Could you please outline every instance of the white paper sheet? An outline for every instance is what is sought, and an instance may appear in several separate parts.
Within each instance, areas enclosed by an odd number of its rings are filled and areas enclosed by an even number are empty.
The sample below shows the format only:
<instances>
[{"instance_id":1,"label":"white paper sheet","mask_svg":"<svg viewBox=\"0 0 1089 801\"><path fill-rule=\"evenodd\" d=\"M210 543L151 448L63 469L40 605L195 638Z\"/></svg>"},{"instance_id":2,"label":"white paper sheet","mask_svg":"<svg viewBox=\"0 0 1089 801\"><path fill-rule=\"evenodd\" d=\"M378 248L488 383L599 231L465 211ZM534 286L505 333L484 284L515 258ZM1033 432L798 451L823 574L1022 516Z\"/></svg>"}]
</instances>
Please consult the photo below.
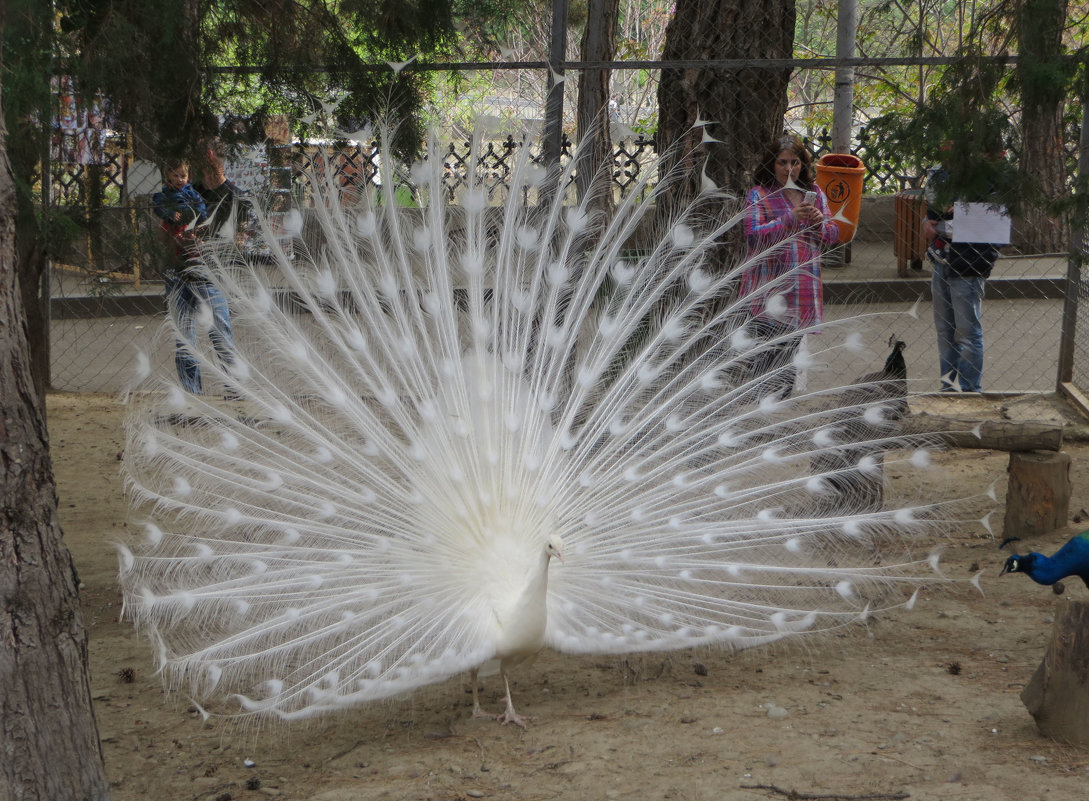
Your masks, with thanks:
<instances>
[{"instance_id":1,"label":"white paper sheet","mask_svg":"<svg viewBox=\"0 0 1089 801\"><path fill-rule=\"evenodd\" d=\"M994 244L1010 244L1011 220L1006 209L986 203L975 203L957 202L954 206L952 225L953 242L987 243Z\"/></svg>"}]
</instances>

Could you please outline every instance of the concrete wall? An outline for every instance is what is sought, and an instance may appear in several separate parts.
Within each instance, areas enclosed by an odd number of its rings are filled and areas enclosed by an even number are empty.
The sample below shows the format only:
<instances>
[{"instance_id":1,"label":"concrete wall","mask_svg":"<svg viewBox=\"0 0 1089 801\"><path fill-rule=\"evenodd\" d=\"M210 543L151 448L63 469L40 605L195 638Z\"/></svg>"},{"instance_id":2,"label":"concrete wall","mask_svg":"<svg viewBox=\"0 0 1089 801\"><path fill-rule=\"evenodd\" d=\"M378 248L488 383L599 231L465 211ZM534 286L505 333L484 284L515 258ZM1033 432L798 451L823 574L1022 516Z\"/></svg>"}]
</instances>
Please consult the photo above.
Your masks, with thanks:
<instances>
[{"instance_id":1,"label":"concrete wall","mask_svg":"<svg viewBox=\"0 0 1089 801\"><path fill-rule=\"evenodd\" d=\"M888 195L880 196L864 196L861 205L859 222L855 236L856 241L867 243L892 243L894 239L895 225L894 196Z\"/></svg>"}]
</instances>

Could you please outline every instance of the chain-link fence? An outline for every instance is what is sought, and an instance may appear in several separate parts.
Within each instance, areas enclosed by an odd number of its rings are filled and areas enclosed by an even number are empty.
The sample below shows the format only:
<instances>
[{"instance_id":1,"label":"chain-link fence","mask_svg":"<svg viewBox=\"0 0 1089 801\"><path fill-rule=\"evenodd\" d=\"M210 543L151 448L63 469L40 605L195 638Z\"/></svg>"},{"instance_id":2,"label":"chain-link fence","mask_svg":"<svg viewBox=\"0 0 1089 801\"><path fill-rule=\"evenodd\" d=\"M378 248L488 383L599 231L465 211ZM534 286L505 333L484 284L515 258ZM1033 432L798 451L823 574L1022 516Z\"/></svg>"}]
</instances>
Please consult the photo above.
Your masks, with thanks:
<instances>
[{"instance_id":1,"label":"chain-link fence","mask_svg":"<svg viewBox=\"0 0 1089 801\"><path fill-rule=\"evenodd\" d=\"M148 347L165 311L162 289L163 244L150 207L150 195L161 184L157 171L147 163L134 162L121 137L106 139L100 164L80 164L58 160L51 165L53 202L79 209L85 224L54 263L50 282L52 386L59 390L115 392L122 388L135 352ZM826 314L832 318L870 311L899 311L905 314L876 317L871 336L883 345L891 336L906 341L910 376L917 391L938 390L940 379L934 325L930 305L930 270L921 233L922 206L917 193L923 173L876 144L866 121L883 110L874 103L893 78L878 70L857 79L857 115L850 148L865 168L865 185L853 241L828 253L823 265ZM1003 249L987 287L984 315L986 353L983 390L993 392L1053 391L1057 385L1061 337L1080 335L1088 288L1079 283L1067 302L1068 256L1063 252L1040 252L1026 233L1037 217L1031 209L1013 218L1011 244ZM370 136L350 141L334 136L326 140L295 137L292 144L239 152L227 172L241 187L257 191L278 181L293 185L292 202L306 204L301 166L318 158L351 181L392 182L410 203L414 191L408 165L395 176L382 175L377 165L380 142ZM629 191L655 162L656 142L646 127L658 109L635 103L636 91L630 88L614 95L608 111L614 150L613 175L617 196ZM816 158L831 150L826 102L838 62L826 59L817 66L795 61L790 97L809 98L786 111L784 127L804 137ZM486 147L486 183L496 203L505 193L504 177L515 152L523 146L540 147L526 130L546 109L543 95L534 99L518 96L517 114L489 116L495 135ZM455 198L463 181L469 143L452 125L446 159L448 193ZM926 80L931 65L905 63L897 76L904 96L922 91L909 79ZM1074 348L1072 383L1089 389L1089 348ZM1072 180L1079 133L1075 124L1064 131L1068 175ZM501 111L504 106L493 95L472 112ZM574 99L569 92L564 110L573 118ZM565 134L562 158L570 158L571 142ZM640 86L637 95L645 101L653 93ZM152 358L171 359L166 349ZM1064 328L1064 300L1069 305Z\"/></svg>"},{"instance_id":2,"label":"chain-link fence","mask_svg":"<svg viewBox=\"0 0 1089 801\"><path fill-rule=\"evenodd\" d=\"M1064 392L1071 397L1084 409L1089 410L1089 278L1083 267L1089 260L1089 242L1084 234L1087 230L1083 216L1080 226L1076 226L1073 238L1075 243L1067 272L1067 289L1061 317L1061 340L1059 360L1059 382ZM1083 175L1080 180L1084 181L1084 170L1089 163L1089 153L1084 153L1079 170Z\"/></svg>"}]
</instances>

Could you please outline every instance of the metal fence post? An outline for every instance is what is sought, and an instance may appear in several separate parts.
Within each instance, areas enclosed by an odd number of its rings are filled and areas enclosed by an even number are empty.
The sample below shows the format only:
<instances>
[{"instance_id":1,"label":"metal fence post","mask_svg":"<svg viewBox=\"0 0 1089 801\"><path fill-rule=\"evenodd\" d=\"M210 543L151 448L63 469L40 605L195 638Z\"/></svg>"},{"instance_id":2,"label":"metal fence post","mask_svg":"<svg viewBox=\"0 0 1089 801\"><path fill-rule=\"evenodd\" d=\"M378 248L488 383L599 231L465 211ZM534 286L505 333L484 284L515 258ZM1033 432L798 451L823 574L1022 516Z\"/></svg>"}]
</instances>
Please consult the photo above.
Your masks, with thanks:
<instances>
[{"instance_id":1,"label":"metal fence post","mask_svg":"<svg viewBox=\"0 0 1089 801\"><path fill-rule=\"evenodd\" d=\"M549 168L559 164L562 148L562 126L564 95L564 71L561 65L566 57L567 33L568 0L553 0L553 15L549 62L548 88L546 97L544 134L542 146L544 167Z\"/></svg>"},{"instance_id":2,"label":"metal fence post","mask_svg":"<svg viewBox=\"0 0 1089 801\"><path fill-rule=\"evenodd\" d=\"M53 258L46 254L39 282L39 298L42 326L40 346L44 361L44 383L47 390L53 390L52 340L51 282L52 278ZM40 156L41 160L40 175L43 216L46 220L51 219L52 193L52 163L49 137L45 137Z\"/></svg>"},{"instance_id":3,"label":"metal fence post","mask_svg":"<svg viewBox=\"0 0 1089 801\"><path fill-rule=\"evenodd\" d=\"M1089 198L1087 183L1089 178L1089 104L1083 110L1079 144L1074 212L1075 216L1072 227L1066 277L1066 291L1063 306L1057 380L1057 390L1069 397L1085 409L1089 410L1086 405L1087 397L1073 383L1073 371L1078 302L1081 286L1081 265L1085 257L1086 217L1086 203Z\"/></svg>"},{"instance_id":4,"label":"metal fence post","mask_svg":"<svg viewBox=\"0 0 1089 801\"><path fill-rule=\"evenodd\" d=\"M831 150L837 153L850 153L853 125L854 78L855 72L853 66L843 65L836 66L833 103L833 117ZM855 42L858 24L857 0L840 0L837 15L837 59L849 59L855 57Z\"/></svg>"}]
</instances>

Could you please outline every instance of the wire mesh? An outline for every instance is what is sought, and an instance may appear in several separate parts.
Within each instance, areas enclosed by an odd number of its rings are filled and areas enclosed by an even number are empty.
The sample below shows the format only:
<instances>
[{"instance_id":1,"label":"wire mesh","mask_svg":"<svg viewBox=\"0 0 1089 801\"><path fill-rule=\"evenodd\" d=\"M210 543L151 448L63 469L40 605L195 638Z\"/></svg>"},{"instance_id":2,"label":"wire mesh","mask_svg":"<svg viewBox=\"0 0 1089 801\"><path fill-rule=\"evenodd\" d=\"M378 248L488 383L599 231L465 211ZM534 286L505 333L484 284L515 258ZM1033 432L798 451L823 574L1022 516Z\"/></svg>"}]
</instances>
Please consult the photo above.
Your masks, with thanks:
<instances>
[{"instance_id":1,"label":"wire mesh","mask_svg":"<svg viewBox=\"0 0 1089 801\"><path fill-rule=\"evenodd\" d=\"M86 230L57 258L52 271L52 386L63 391L119 391L136 350L147 345L165 309L162 293L163 246L150 210L150 192L158 188L158 176L135 185L136 166L119 141L109 140L102 164L53 162L53 201L82 211ZM874 325L872 335L879 344L893 336L906 341L910 375L917 391L938 390L940 381L930 297L930 268L920 236L920 206L910 190L922 184L923 169L875 142L868 120L901 102L887 93L894 80L905 97L920 91L916 81L929 79L931 67L922 61L875 68L856 80L855 126L850 149L865 165L865 190L854 240L825 254L823 274L827 316L842 316L880 309L906 312ZM983 315L985 343L984 390L996 392L1052 391L1056 384L1068 261L1065 253L1038 253L1029 245L1027 215L1013 220L1012 244L1004 248L988 283ZM486 118L490 137L481 166L492 203L505 199L505 175L514 153L524 146L540 152L538 133L544 112L544 90L516 73L467 95L461 119L447 126L446 190L454 200L467 178L470 126ZM388 177L378 169L379 141L367 135L348 140L332 119L324 138L301 126L292 145L276 156L261 148L241 154L229 167L228 177L258 194L271 184L270 160L285 164L292 177L291 201L304 210L309 201L303 167L325 163L347 183L392 181L406 204L415 202L410 165ZM642 69L642 82L633 80L634 70L616 70L608 114L614 159L612 172L616 196L629 192L654 164L658 152L652 126L657 114L654 72ZM805 138L815 158L829 151L831 97L836 61L825 59L816 66L801 65L794 71L783 128ZM1089 392L1089 335L1083 322L1089 283L1074 286L1076 343L1072 382ZM730 147L728 122L706 128L716 147ZM1069 126L1064 136L1071 177L1078 136L1076 126ZM573 92L567 93L567 129L573 137ZM572 144L565 137L563 159L570 159ZM152 358L171 359L167 351Z\"/></svg>"},{"instance_id":2,"label":"wire mesh","mask_svg":"<svg viewBox=\"0 0 1089 801\"><path fill-rule=\"evenodd\" d=\"M1076 277L1068 289L1069 295L1067 307L1069 311L1069 319L1064 321L1063 332L1072 356L1069 375L1060 377L1068 380L1083 397L1089 397L1089 277L1083 268L1075 271ZM1083 241L1079 249L1080 265L1084 265L1089 254L1089 244Z\"/></svg>"}]
</instances>

